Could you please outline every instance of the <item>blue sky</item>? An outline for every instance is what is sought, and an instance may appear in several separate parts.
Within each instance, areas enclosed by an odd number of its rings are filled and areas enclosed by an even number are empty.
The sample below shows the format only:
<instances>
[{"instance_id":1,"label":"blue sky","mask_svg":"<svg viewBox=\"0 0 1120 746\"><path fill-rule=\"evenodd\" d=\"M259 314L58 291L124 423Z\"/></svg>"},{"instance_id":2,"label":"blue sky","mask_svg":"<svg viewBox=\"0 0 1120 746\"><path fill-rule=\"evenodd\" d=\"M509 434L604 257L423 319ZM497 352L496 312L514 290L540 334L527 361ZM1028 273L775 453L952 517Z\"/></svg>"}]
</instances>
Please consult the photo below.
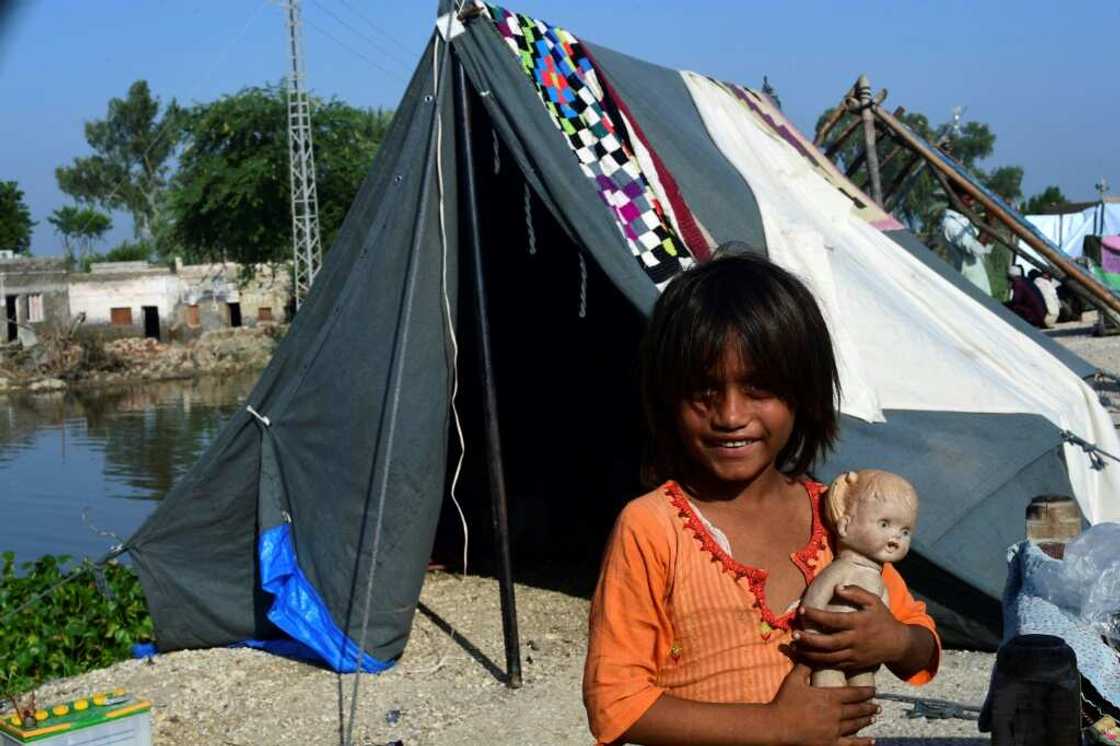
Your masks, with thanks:
<instances>
[{"instance_id":1,"label":"blue sky","mask_svg":"<svg viewBox=\"0 0 1120 746\"><path fill-rule=\"evenodd\" d=\"M1081 2L851 1L840 4L807 0L795 3L698 0L687 2L572 0L563 3L526 0L509 7L566 27L578 36L671 67L692 69L758 87L765 73L777 89L787 112L803 130L810 131L820 111L834 103L860 72L868 73L874 86L889 89L888 105L925 113L935 122L948 121L954 106L967 106L965 118L989 122L997 136L995 155L984 166L1015 164L1025 167L1024 192L1029 195L1055 183L1073 200L1094 198L1093 184L1102 176L1120 193L1120 151L1115 144L1120 112L1115 41L1120 24L1120 2ZM57 189L53 169L89 152L82 131L83 121L104 117L108 99L124 95L132 81L144 77L159 98L187 103L205 102L247 86L281 81L286 65L284 12L275 0L180 0L160 3L119 0L17 0L0 4L0 179L18 181L37 221L32 250L37 255L61 254L60 243L45 218L69 200ZM317 95L338 97L354 105L393 108L432 29L435 1L304 0L306 66L310 87ZM131 235L131 219L120 214L102 250Z\"/></svg>"}]
</instances>

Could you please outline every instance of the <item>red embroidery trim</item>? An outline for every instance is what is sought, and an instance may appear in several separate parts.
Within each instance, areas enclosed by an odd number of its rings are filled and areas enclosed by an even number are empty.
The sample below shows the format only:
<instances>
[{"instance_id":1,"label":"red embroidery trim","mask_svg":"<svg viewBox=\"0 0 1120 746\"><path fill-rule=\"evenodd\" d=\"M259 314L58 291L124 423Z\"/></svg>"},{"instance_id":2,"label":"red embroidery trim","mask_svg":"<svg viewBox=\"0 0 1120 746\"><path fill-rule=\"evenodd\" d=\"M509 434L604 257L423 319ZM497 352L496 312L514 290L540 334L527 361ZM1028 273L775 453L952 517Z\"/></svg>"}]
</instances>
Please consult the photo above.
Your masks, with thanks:
<instances>
[{"instance_id":1,"label":"red embroidery trim","mask_svg":"<svg viewBox=\"0 0 1120 746\"><path fill-rule=\"evenodd\" d=\"M677 482L669 481L663 487L686 526L700 543L701 549L711 555L713 562L719 562L724 572L733 574L736 580L745 578L764 622L771 627L789 631L794 614L794 610L777 617L766 603L765 586L769 571L738 562L718 544L696 512ZM812 523L811 534L807 544L791 555L791 559L801 571L807 584L815 577L817 561L826 544L826 532L820 517L819 499L826 486L816 482L806 481L801 483L806 491L811 503Z\"/></svg>"}]
</instances>

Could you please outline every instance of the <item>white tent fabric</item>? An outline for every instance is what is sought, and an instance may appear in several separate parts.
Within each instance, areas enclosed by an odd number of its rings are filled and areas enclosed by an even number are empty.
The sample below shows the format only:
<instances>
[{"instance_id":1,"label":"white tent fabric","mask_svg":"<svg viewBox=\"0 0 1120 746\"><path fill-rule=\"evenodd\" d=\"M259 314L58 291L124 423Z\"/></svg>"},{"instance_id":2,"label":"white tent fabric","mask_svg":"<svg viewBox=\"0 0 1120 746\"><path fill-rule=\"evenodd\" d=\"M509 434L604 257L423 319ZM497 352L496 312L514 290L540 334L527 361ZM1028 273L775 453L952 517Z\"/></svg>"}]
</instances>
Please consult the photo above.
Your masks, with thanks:
<instances>
[{"instance_id":1,"label":"white tent fabric","mask_svg":"<svg viewBox=\"0 0 1120 746\"><path fill-rule=\"evenodd\" d=\"M712 139L749 184L759 201L771 259L802 277L821 300L834 332L845 396L840 408L847 414L869 421L882 421L884 410L903 410L1037 414L1108 451L1120 454L1120 439L1095 393L1065 366L1030 339L989 312L866 222L850 217L850 205L789 146L758 127L731 93L701 75L682 73ZM1067 445L1064 449L1072 487L1089 521L1120 520L1120 469L1094 470L1082 449ZM871 467L875 464L852 464L852 468Z\"/></svg>"},{"instance_id":2,"label":"white tent fabric","mask_svg":"<svg viewBox=\"0 0 1120 746\"><path fill-rule=\"evenodd\" d=\"M1120 204L1110 202L1093 206L1076 213L1056 215L1026 215L1026 219L1033 225L1053 244L1058 247L1069 256L1075 258L1081 256L1084 237L1090 235L1111 235L1120 234Z\"/></svg>"}]
</instances>

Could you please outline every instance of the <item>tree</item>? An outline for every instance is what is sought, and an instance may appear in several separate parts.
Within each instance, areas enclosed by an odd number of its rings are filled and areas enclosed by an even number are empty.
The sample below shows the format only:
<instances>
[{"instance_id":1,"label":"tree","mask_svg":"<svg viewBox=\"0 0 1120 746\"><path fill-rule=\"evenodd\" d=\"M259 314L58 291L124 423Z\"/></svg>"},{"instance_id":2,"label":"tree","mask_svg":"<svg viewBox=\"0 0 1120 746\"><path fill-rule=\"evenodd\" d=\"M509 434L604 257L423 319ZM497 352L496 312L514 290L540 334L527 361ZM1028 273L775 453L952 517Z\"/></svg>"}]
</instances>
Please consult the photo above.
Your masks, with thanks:
<instances>
[{"instance_id":1,"label":"tree","mask_svg":"<svg viewBox=\"0 0 1120 746\"><path fill-rule=\"evenodd\" d=\"M247 265L289 260L291 248L291 218L286 94L281 88L256 86L189 110L185 125L186 140L167 205L173 224L171 237L190 260L235 260ZM313 100L311 118L316 168L320 228L324 249L330 246L386 132L391 115L382 111L360 110L334 99L327 101Z\"/></svg>"},{"instance_id":2,"label":"tree","mask_svg":"<svg viewBox=\"0 0 1120 746\"><path fill-rule=\"evenodd\" d=\"M1049 185L1041 192L1031 197L1025 202L1022 212L1027 215L1040 214L1070 205L1070 201L1065 196L1057 185Z\"/></svg>"},{"instance_id":3,"label":"tree","mask_svg":"<svg viewBox=\"0 0 1120 746\"><path fill-rule=\"evenodd\" d=\"M75 158L71 166L57 168L55 174L61 190L81 202L96 204L107 210L122 209L128 211L133 219L135 236L150 240L157 234L162 215L162 198L167 185L168 173L181 138L180 124L183 110L173 101L160 112L160 101L152 96L146 81L139 80L130 85L126 99L113 98L109 101L106 119L85 123L85 137L95 155Z\"/></svg>"},{"instance_id":4,"label":"tree","mask_svg":"<svg viewBox=\"0 0 1120 746\"><path fill-rule=\"evenodd\" d=\"M24 194L15 181L1 181L0 186L0 250L9 250L22 254L29 253L32 229L37 223L31 220L30 211L24 201Z\"/></svg>"},{"instance_id":5,"label":"tree","mask_svg":"<svg viewBox=\"0 0 1120 746\"><path fill-rule=\"evenodd\" d=\"M93 208L73 206L65 206L57 209L48 217L48 221L62 237L66 256L67 264L72 267L76 261L84 260L91 253L94 242L101 240L106 232L111 229L112 224L110 216Z\"/></svg>"}]
</instances>

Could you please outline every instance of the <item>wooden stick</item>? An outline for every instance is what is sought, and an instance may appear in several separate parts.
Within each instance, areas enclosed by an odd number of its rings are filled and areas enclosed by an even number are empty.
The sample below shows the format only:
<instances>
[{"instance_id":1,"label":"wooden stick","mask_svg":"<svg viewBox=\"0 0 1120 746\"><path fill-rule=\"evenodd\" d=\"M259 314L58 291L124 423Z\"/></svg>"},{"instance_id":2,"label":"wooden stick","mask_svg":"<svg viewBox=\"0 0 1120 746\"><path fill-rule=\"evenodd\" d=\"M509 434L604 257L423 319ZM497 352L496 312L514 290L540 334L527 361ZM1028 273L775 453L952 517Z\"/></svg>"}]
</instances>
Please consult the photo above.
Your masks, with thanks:
<instances>
[{"instance_id":1,"label":"wooden stick","mask_svg":"<svg viewBox=\"0 0 1120 746\"><path fill-rule=\"evenodd\" d=\"M819 147L825 140L833 128L847 111L846 102L851 90L850 88L842 97L841 101L821 126L814 137L813 144Z\"/></svg>"},{"instance_id":2,"label":"wooden stick","mask_svg":"<svg viewBox=\"0 0 1120 746\"><path fill-rule=\"evenodd\" d=\"M917 174L921 169L923 162L919 154L913 153L909 161L905 164L885 191L884 199L887 204L883 205L885 209L893 209L892 198L902 193L895 194L912 173Z\"/></svg>"},{"instance_id":3,"label":"wooden stick","mask_svg":"<svg viewBox=\"0 0 1120 746\"><path fill-rule=\"evenodd\" d=\"M870 84L866 75L860 75L856 85L856 92L861 104L861 116L864 126L865 152L871 190L871 196L878 205L882 206L883 200L879 160L876 143L875 120L871 109L875 106L872 100Z\"/></svg>"},{"instance_id":4,"label":"wooden stick","mask_svg":"<svg viewBox=\"0 0 1120 746\"><path fill-rule=\"evenodd\" d=\"M921 154L935 171L944 175L963 192L968 194L986 209L989 216L993 217L1065 275L1067 280L1083 288L1097 301L1120 315L1120 300L1096 280L1083 273L1066 258L1011 216L1005 209L969 180L961 176L931 151L929 145L916 137L892 115L878 107L869 107L874 115L915 151Z\"/></svg>"},{"instance_id":5,"label":"wooden stick","mask_svg":"<svg viewBox=\"0 0 1120 746\"><path fill-rule=\"evenodd\" d=\"M832 160L836 154L848 139L861 125L861 120L856 116L848 125L829 145L825 152L825 157Z\"/></svg>"}]
</instances>

